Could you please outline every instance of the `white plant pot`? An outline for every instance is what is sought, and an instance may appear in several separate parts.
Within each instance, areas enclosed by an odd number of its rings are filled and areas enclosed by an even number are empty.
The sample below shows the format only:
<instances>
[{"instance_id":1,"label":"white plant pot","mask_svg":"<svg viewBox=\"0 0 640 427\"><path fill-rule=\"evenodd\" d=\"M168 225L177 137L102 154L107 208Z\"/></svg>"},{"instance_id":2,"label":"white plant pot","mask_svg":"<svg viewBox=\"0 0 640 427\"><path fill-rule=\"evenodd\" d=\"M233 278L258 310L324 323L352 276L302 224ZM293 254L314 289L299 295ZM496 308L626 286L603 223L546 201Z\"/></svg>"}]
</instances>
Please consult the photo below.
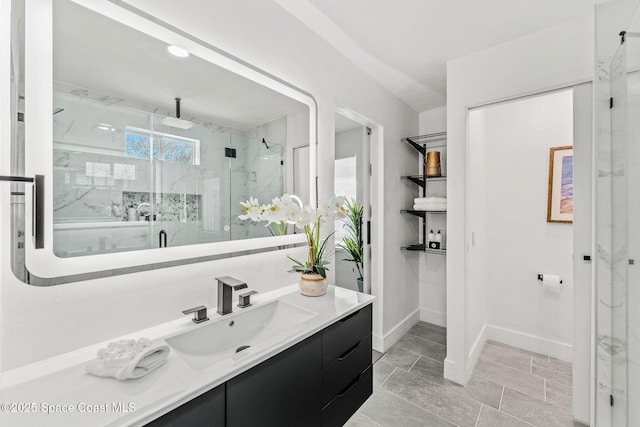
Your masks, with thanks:
<instances>
[{"instance_id":1,"label":"white plant pot","mask_svg":"<svg viewBox=\"0 0 640 427\"><path fill-rule=\"evenodd\" d=\"M301 274L299 281L299 287L302 295L315 297L324 295L328 286L326 277L325 279L319 274Z\"/></svg>"}]
</instances>

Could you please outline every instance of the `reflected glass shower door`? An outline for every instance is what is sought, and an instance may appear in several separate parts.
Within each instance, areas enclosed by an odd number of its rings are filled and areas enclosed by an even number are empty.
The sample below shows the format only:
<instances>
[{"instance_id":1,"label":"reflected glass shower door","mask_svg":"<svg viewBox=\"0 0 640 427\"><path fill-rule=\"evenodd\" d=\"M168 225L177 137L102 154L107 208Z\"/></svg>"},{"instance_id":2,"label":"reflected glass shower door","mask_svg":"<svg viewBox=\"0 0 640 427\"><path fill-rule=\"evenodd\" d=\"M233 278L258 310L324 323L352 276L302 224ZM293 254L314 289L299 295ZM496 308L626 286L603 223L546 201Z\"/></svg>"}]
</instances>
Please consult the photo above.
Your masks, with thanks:
<instances>
[{"instance_id":1,"label":"reflected glass shower door","mask_svg":"<svg viewBox=\"0 0 640 427\"><path fill-rule=\"evenodd\" d=\"M271 141L264 141L260 139L238 134L231 132L230 137L230 147L236 150L236 157L230 160L230 167L231 181L230 196L231 240L263 237L267 237L272 235L265 222L256 222L249 220L241 221L238 217L241 213L241 202L245 202L251 197L258 199L261 204L266 204L271 202L273 198L282 196L284 189L283 171L284 167L284 146ZM289 233L293 230L293 226L289 226Z\"/></svg>"}]
</instances>

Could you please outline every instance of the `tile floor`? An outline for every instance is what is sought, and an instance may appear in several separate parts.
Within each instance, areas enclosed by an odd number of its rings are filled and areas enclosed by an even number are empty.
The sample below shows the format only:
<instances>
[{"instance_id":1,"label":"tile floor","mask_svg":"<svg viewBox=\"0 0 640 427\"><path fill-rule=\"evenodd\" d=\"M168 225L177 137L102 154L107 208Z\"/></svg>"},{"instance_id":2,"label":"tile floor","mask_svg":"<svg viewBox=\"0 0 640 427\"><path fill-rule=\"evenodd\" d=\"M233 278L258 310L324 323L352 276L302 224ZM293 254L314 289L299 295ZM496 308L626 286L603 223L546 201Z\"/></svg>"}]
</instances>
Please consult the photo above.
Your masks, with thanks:
<instances>
[{"instance_id":1,"label":"tile floor","mask_svg":"<svg viewBox=\"0 0 640 427\"><path fill-rule=\"evenodd\" d=\"M480 359L466 387L462 387L443 378L443 363L446 353L446 332L445 328L420 321L392 347L383 355L374 351L374 393L347 423L347 427L413 426L508 427L575 427L584 425L573 421L571 410L571 364L539 354L490 341L485 345Z\"/></svg>"}]
</instances>

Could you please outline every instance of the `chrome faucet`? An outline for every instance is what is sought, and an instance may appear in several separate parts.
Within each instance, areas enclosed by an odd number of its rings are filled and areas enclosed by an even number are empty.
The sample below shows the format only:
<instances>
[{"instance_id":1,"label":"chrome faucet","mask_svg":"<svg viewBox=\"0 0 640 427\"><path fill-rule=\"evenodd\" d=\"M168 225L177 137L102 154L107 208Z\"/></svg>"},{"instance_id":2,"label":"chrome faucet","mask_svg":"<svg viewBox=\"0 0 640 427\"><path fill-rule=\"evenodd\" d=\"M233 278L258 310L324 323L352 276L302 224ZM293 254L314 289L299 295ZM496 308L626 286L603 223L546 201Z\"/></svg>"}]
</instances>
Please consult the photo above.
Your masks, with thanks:
<instances>
[{"instance_id":1,"label":"chrome faucet","mask_svg":"<svg viewBox=\"0 0 640 427\"><path fill-rule=\"evenodd\" d=\"M246 283L229 276L216 277L218 284L218 295L217 314L224 315L232 313L232 294L234 290L240 290L248 287Z\"/></svg>"}]
</instances>

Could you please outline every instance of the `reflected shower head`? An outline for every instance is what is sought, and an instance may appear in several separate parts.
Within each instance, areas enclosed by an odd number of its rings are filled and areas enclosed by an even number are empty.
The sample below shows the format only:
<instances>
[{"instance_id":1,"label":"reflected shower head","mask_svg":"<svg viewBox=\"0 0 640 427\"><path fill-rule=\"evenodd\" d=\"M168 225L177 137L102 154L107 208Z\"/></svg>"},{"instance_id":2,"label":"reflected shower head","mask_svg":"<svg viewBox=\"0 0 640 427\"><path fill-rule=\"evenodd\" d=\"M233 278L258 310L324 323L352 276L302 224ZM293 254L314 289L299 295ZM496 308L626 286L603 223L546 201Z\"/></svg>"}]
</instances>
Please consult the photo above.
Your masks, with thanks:
<instances>
[{"instance_id":1,"label":"reflected shower head","mask_svg":"<svg viewBox=\"0 0 640 427\"><path fill-rule=\"evenodd\" d=\"M263 139L262 137L262 142L266 147L268 149L270 148L267 144L264 137Z\"/></svg>"},{"instance_id":2,"label":"reflected shower head","mask_svg":"<svg viewBox=\"0 0 640 427\"><path fill-rule=\"evenodd\" d=\"M162 119L161 124L172 127L182 129L189 129L194 126L194 123L180 118L180 106L181 98L175 98L176 104L176 117L166 117Z\"/></svg>"}]
</instances>

